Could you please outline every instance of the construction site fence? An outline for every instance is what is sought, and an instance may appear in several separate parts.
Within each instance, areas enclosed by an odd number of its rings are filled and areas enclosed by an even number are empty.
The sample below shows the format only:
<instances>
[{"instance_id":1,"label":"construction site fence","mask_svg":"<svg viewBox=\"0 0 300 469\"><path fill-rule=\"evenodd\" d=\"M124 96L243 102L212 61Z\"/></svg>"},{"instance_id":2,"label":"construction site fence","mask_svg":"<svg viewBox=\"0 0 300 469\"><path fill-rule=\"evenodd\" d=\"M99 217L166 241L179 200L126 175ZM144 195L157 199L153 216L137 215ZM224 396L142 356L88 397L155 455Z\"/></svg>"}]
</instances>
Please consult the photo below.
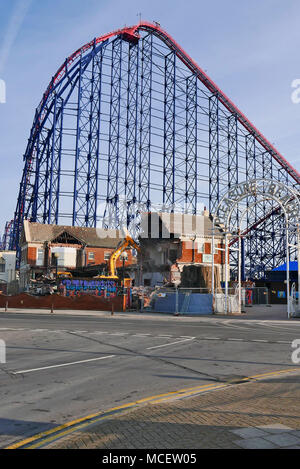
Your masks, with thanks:
<instances>
[{"instance_id":1,"label":"construction site fence","mask_svg":"<svg viewBox=\"0 0 300 469\"><path fill-rule=\"evenodd\" d=\"M139 311L180 314L212 314L213 297L210 290L206 288L190 288L160 287L137 287L132 289L133 304L137 303Z\"/></svg>"},{"instance_id":2,"label":"construction site fence","mask_svg":"<svg viewBox=\"0 0 300 469\"><path fill-rule=\"evenodd\" d=\"M227 307L226 304L226 295L225 288L218 288L212 296L211 289L207 288L163 287L162 286L150 287L141 286L132 288L132 305L136 310L181 314L207 314L228 312L233 313L240 311L239 302L239 292L237 287L230 287L227 291ZM241 287L241 307L250 307L256 305L269 305L269 295L268 288L264 287Z\"/></svg>"}]
</instances>

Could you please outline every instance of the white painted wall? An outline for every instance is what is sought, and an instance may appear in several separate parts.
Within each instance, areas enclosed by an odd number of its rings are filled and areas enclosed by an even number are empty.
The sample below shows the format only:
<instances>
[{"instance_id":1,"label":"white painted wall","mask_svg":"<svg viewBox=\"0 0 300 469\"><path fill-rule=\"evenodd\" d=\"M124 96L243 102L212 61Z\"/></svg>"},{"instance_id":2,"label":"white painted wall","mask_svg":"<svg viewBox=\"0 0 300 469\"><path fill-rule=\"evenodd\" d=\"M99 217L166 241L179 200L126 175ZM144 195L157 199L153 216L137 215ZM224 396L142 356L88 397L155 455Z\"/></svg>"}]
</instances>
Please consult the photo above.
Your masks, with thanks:
<instances>
[{"instance_id":1,"label":"white painted wall","mask_svg":"<svg viewBox=\"0 0 300 469\"><path fill-rule=\"evenodd\" d=\"M4 261L5 259L5 272L0 272L0 280L4 281L7 283L11 282L11 281L15 280L15 271L16 253L13 251L0 251L0 256Z\"/></svg>"},{"instance_id":2,"label":"white painted wall","mask_svg":"<svg viewBox=\"0 0 300 469\"><path fill-rule=\"evenodd\" d=\"M55 248L51 248L51 256L54 252L59 254L58 261L58 267L70 267L68 268L76 267L77 250L76 248L66 247L53 247Z\"/></svg>"}]
</instances>

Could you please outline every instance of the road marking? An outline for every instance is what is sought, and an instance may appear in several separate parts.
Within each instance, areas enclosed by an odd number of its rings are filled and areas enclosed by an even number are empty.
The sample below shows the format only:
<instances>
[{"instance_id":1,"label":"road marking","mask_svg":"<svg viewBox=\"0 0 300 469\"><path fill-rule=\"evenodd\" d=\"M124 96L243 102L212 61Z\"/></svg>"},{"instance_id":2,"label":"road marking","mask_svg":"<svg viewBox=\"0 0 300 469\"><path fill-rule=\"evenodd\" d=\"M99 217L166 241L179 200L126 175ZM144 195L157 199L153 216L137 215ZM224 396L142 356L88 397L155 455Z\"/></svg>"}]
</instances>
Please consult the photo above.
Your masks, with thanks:
<instances>
[{"instance_id":1,"label":"road marking","mask_svg":"<svg viewBox=\"0 0 300 469\"><path fill-rule=\"evenodd\" d=\"M231 341L242 341L245 339L239 338L229 338L226 340Z\"/></svg>"},{"instance_id":2,"label":"road marking","mask_svg":"<svg viewBox=\"0 0 300 469\"><path fill-rule=\"evenodd\" d=\"M252 342L269 342L267 340L259 339L253 339Z\"/></svg>"},{"instance_id":3,"label":"road marking","mask_svg":"<svg viewBox=\"0 0 300 469\"><path fill-rule=\"evenodd\" d=\"M110 333L110 335L115 336L121 336L126 334L124 333Z\"/></svg>"},{"instance_id":4,"label":"road marking","mask_svg":"<svg viewBox=\"0 0 300 469\"><path fill-rule=\"evenodd\" d=\"M148 337L151 335L149 334L133 334L133 337Z\"/></svg>"},{"instance_id":5,"label":"road marking","mask_svg":"<svg viewBox=\"0 0 300 469\"><path fill-rule=\"evenodd\" d=\"M194 395L232 386L240 385L242 383L234 384L236 383L230 384L226 383L217 385L211 384L199 386L192 388L187 388L167 393L141 399L131 403L128 403L118 407L112 408L104 412L99 412L71 421L49 430L32 436L6 447L6 449L16 449L26 447L30 449L34 449L46 445L56 439L58 439L71 433L87 427L92 424L110 417L111 414L122 413L123 411L132 409L142 404L149 403L155 404L161 401L171 400L177 397L180 399ZM272 375L274 376L286 373L297 372L299 373L299 368L292 369L286 369L252 376L243 378L245 383L252 381L249 380L259 380Z\"/></svg>"},{"instance_id":6,"label":"road marking","mask_svg":"<svg viewBox=\"0 0 300 469\"><path fill-rule=\"evenodd\" d=\"M32 369L17 371L18 372L13 372L13 374L23 374L32 372L37 371L49 369L54 368L63 367L78 364L84 363L101 360L115 357L115 355L110 355L108 356L95 358L83 360L72 362L55 365L51 365L49 366L36 368Z\"/></svg>"},{"instance_id":7,"label":"road marking","mask_svg":"<svg viewBox=\"0 0 300 469\"><path fill-rule=\"evenodd\" d=\"M195 337L187 339L186 339L174 342L161 345L149 347L145 349L147 350L156 349L158 348L165 347L181 343L193 340Z\"/></svg>"},{"instance_id":8,"label":"road marking","mask_svg":"<svg viewBox=\"0 0 300 469\"><path fill-rule=\"evenodd\" d=\"M200 339L204 340L221 340L221 338L215 337L205 337Z\"/></svg>"}]
</instances>

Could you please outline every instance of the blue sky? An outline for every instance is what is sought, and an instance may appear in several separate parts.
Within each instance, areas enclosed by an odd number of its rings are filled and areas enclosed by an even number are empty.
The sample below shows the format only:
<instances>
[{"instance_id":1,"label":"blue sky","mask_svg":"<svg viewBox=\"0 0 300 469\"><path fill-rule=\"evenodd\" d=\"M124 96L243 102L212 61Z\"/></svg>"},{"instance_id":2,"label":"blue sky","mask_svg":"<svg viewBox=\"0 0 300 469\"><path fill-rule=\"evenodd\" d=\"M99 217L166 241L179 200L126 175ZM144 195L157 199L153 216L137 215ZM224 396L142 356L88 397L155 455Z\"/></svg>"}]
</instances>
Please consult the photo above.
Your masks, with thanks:
<instances>
[{"instance_id":1,"label":"blue sky","mask_svg":"<svg viewBox=\"0 0 300 469\"><path fill-rule=\"evenodd\" d=\"M5 104L0 104L0 234L6 220L13 217L23 164L22 157L24 153L35 110L52 76L68 55L92 38L123 26L138 23L140 12L143 20L158 21L246 115L278 149L290 163L300 171L299 141L300 104L294 104L291 99L291 82L300 77L299 47L300 43L300 0L243 0L213 0L209 2L200 0L122 0L0 0L0 79L5 80L7 90Z\"/></svg>"}]
</instances>

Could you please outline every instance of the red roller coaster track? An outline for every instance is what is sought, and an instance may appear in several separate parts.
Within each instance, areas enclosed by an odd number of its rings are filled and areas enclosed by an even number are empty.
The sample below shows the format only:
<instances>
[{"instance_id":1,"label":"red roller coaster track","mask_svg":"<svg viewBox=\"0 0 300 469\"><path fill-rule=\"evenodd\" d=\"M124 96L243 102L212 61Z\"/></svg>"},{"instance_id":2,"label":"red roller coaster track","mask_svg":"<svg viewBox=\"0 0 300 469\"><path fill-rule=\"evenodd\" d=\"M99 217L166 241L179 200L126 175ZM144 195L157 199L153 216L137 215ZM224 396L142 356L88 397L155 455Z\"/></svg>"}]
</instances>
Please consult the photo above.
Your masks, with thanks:
<instances>
[{"instance_id":1,"label":"red roller coaster track","mask_svg":"<svg viewBox=\"0 0 300 469\"><path fill-rule=\"evenodd\" d=\"M116 30L99 37L95 40L91 41L80 48L67 58L63 65L58 70L48 87L44 97L46 99L52 88L55 85L63 78L67 68L78 56L94 46L95 42L97 44L115 36L123 34L129 39L135 40L139 38L139 31L141 30L153 33L163 41L171 50L175 51L180 60L192 71L211 93L217 94L220 101L232 114L236 115L239 121L259 142L288 173L299 185L300 183L300 173L287 162L287 161L279 152L259 131L234 104L206 74L166 31L161 28L159 24L142 21L134 26Z\"/></svg>"}]
</instances>

